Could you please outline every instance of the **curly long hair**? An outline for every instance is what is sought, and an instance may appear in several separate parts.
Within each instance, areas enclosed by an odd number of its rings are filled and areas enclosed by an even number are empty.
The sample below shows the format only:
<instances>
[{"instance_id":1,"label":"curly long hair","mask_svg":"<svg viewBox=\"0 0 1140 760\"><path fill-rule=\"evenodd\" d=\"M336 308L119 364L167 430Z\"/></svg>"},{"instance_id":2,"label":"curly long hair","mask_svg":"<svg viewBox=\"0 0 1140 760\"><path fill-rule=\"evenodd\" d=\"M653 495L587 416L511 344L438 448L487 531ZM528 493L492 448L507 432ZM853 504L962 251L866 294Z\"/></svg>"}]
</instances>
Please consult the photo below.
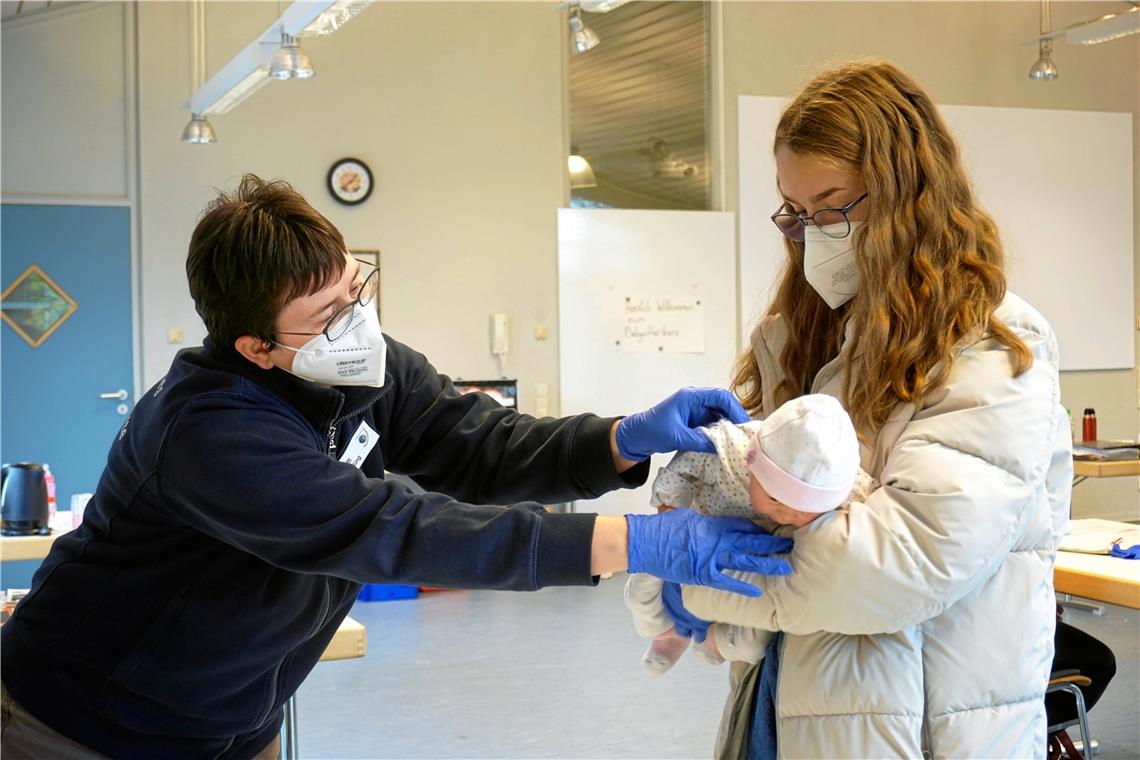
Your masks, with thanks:
<instances>
[{"instance_id":1,"label":"curly long hair","mask_svg":"<svg viewBox=\"0 0 1140 760\"><path fill-rule=\"evenodd\" d=\"M929 95L908 75L884 60L863 59L830 68L811 81L785 108L778 123L773 147L816 157L860 175L867 185L867 220L856 228L852 241L861 282L857 296L834 311L814 291L803 274L804 244L785 239L787 255L781 281L767 314L781 316L790 335L778 359L785 375L773 392L777 404L808 392L817 372L840 352L849 321L854 323L842 362L846 371L844 402L860 434L876 434L897 402L919 402L947 380L956 343L975 330L993 337L1008 347L1014 376L1030 368L1033 356L1023 342L992 314L1005 296L1004 255L995 222L976 202L956 144ZM738 359L732 387L750 411L759 411L763 398L758 365L750 349Z\"/></svg>"}]
</instances>

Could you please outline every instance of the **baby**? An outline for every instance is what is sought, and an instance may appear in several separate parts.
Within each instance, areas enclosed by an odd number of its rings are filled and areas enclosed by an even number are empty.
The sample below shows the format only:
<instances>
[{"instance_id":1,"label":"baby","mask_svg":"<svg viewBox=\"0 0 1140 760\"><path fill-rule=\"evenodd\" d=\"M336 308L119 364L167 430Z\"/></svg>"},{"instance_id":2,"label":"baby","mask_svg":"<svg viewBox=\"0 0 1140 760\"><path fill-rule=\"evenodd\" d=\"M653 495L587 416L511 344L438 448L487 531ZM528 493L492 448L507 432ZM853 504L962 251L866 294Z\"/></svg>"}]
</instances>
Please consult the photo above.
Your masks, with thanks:
<instances>
[{"instance_id":1,"label":"baby","mask_svg":"<svg viewBox=\"0 0 1140 760\"><path fill-rule=\"evenodd\" d=\"M706 515L747 517L769 532L784 535L845 504L854 496L862 499L875 487L871 478L859 468L859 443L849 416L834 397L819 394L803 396L785 403L764 420L736 425L725 420L701 430L715 446L716 454L689 452L679 454L659 472L652 486L651 505L661 509L684 505ZM644 666L653 674L662 674L673 666L690 642L676 633L661 600L663 581L645 574L631 574L625 590L626 603L633 613L637 634L654 639L643 659ZM696 653L708 662L719 664L726 659L758 662L772 633L721 623L711 624L704 642L694 645Z\"/></svg>"}]
</instances>

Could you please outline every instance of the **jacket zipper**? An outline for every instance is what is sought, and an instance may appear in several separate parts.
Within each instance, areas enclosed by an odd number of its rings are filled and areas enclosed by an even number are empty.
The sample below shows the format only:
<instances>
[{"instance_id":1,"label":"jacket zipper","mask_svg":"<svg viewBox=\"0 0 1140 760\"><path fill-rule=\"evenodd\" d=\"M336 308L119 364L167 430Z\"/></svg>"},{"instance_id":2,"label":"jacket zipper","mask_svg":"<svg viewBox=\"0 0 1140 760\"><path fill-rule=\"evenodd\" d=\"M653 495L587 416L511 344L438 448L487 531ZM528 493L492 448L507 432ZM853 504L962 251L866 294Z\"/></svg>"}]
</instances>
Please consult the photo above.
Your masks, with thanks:
<instances>
[{"instance_id":1,"label":"jacket zipper","mask_svg":"<svg viewBox=\"0 0 1140 760\"><path fill-rule=\"evenodd\" d=\"M339 425L351 417L362 412L382 399L387 395L391 386L387 384L377 396L360 406L351 410L347 413L336 417L330 425L328 430L327 447L327 451L329 455L335 458L337 450L336 439L337 430Z\"/></svg>"},{"instance_id":2,"label":"jacket zipper","mask_svg":"<svg viewBox=\"0 0 1140 760\"><path fill-rule=\"evenodd\" d=\"M329 426L327 434L327 452L330 456L335 458L337 450L336 437L338 425L350 417L361 412L384 397L391 386L384 387L381 393L366 403L344 415L337 416ZM281 673L291 662L295 652L290 652L274 671L269 690L271 697L269 704L259 720L258 725L264 723L272 713L275 705L279 699ZM318 625L306 635L305 641L326 625L331 606L329 600L331 593L331 583L326 578L326 593L318 618Z\"/></svg>"}]
</instances>

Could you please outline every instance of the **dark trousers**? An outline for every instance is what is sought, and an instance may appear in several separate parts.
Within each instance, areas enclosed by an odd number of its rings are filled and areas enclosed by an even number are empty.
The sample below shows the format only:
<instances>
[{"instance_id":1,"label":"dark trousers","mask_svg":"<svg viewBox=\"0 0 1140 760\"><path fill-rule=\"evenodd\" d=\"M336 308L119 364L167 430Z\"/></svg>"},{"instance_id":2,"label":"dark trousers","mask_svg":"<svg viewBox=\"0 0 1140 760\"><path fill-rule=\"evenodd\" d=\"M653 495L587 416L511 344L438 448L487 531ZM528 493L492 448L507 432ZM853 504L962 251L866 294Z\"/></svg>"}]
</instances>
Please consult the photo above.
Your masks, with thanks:
<instances>
[{"instance_id":1,"label":"dark trousers","mask_svg":"<svg viewBox=\"0 0 1140 760\"><path fill-rule=\"evenodd\" d=\"M5 691L0 683L0 751L7 760L109 760L106 756L88 748L60 734L40 721L25 710ZM280 736L278 735L260 752L252 760L278 760L280 753Z\"/></svg>"},{"instance_id":2,"label":"dark trousers","mask_svg":"<svg viewBox=\"0 0 1140 760\"><path fill-rule=\"evenodd\" d=\"M1098 701L1117 670L1113 653L1105 644L1081 630L1058 620L1055 636L1055 653L1053 663L1053 671L1075 669L1092 680L1089 687L1080 687L1088 710ZM1046 695L1046 709L1049 726L1076 720L1076 708L1072 695L1063 692Z\"/></svg>"}]
</instances>

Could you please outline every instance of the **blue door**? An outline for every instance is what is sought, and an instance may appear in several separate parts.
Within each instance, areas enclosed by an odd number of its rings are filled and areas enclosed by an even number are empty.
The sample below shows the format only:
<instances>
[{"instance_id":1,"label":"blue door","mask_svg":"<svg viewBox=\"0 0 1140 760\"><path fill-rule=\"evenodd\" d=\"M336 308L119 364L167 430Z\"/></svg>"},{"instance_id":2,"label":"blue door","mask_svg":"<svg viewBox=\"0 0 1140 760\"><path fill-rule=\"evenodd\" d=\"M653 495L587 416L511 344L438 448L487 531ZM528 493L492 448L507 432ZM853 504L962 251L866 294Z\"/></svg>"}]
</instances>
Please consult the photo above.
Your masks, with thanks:
<instances>
[{"instance_id":1,"label":"blue door","mask_svg":"<svg viewBox=\"0 0 1140 760\"><path fill-rule=\"evenodd\" d=\"M4 204L0 209L0 282L4 325L0 329L0 384L2 391L0 434L0 455L4 462L28 461L49 463L56 481L58 509L68 510L72 493L94 492L110 445L133 401L131 256L129 208L121 207Z\"/></svg>"}]
</instances>

